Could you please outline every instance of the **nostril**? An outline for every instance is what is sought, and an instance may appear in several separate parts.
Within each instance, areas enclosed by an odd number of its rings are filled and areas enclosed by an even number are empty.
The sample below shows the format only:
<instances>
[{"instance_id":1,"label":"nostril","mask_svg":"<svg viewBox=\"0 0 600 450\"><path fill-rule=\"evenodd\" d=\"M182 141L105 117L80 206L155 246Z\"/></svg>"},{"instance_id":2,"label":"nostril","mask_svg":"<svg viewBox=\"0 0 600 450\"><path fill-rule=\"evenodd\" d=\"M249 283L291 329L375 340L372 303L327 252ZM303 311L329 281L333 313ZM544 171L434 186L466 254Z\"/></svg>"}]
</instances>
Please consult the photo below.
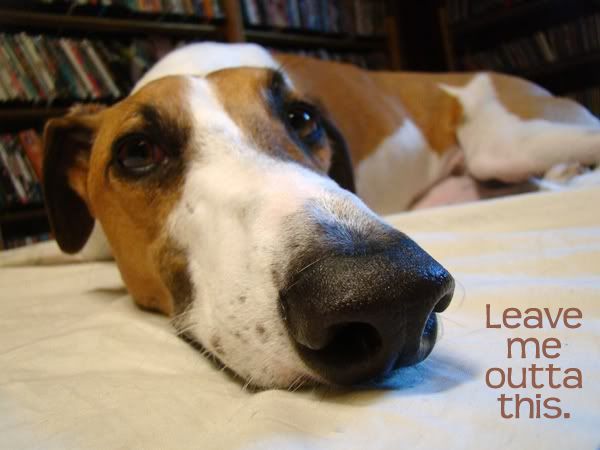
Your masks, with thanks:
<instances>
[{"instance_id":1,"label":"nostril","mask_svg":"<svg viewBox=\"0 0 600 450\"><path fill-rule=\"evenodd\" d=\"M353 322L351 323L337 324L330 327L329 331L330 341L323 347L317 350L305 348L312 353L322 361L327 363L333 367L342 368L362 362L367 360L378 353L382 347L382 338L375 328L371 325L366 323Z\"/></svg>"},{"instance_id":2,"label":"nostril","mask_svg":"<svg viewBox=\"0 0 600 450\"><path fill-rule=\"evenodd\" d=\"M435 340L437 336L437 322L436 318L435 313L431 313L428 318L426 322L423 330L422 337L427 338L431 338Z\"/></svg>"},{"instance_id":3,"label":"nostril","mask_svg":"<svg viewBox=\"0 0 600 450\"><path fill-rule=\"evenodd\" d=\"M453 293L452 293L445 295L438 301L434 307L433 311L437 313L440 313L444 311L449 305L450 304L453 297Z\"/></svg>"},{"instance_id":4,"label":"nostril","mask_svg":"<svg viewBox=\"0 0 600 450\"><path fill-rule=\"evenodd\" d=\"M448 275L450 278L448 285L445 289L446 293L440 297L440 299L434 304L433 312L440 313L447 309L452 300L454 292L454 286L455 284L453 279Z\"/></svg>"}]
</instances>

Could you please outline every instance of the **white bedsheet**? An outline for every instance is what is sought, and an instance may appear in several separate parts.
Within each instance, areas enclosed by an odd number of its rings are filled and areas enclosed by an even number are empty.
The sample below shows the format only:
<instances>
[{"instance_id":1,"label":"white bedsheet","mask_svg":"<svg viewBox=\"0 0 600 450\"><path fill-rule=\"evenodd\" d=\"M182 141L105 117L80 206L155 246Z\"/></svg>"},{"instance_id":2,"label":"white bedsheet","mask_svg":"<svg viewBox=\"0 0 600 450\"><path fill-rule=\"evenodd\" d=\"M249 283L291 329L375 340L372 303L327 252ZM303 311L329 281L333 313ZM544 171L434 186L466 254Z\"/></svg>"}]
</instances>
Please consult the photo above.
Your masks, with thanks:
<instances>
[{"instance_id":1,"label":"white bedsheet","mask_svg":"<svg viewBox=\"0 0 600 450\"><path fill-rule=\"evenodd\" d=\"M391 222L415 238L454 274L459 283L452 306L442 316L443 334L431 357L420 365L400 371L383 388L340 391L320 388L297 392L271 391L252 393L214 367L174 335L166 318L138 310L128 297L113 263L63 263L52 243L0 256L0 314L0 449L362 449L521 448L600 449L600 187L573 191L537 194L393 216ZM487 368L528 367L532 364L579 368L583 374L582 389L490 389L484 381ZM578 308L583 311L582 327L573 330L563 326L553 330L485 329L485 304L490 303L494 322L505 307ZM502 393L561 398L560 408L572 416L567 419L501 419L497 397ZM562 342L561 356L556 359L506 359L506 339L511 336L556 337ZM46 265L28 265L29 260Z\"/></svg>"}]
</instances>

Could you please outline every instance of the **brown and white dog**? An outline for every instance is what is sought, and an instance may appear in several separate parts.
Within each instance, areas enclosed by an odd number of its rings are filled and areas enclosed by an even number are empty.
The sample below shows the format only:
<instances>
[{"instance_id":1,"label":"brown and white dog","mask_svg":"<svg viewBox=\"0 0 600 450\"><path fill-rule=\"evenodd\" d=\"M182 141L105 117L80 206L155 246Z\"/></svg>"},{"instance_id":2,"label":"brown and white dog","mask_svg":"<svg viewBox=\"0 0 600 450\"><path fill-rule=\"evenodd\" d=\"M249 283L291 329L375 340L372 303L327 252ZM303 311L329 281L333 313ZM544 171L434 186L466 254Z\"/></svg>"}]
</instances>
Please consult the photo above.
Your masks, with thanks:
<instances>
[{"instance_id":1,"label":"brown and white dog","mask_svg":"<svg viewBox=\"0 0 600 450\"><path fill-rule=\"evenodd\" d=\"M83 248L96 220L100 222L130 294L140 306L172 315L178 330L248 382L260 387L287 387L306 382L350 384L387 374L392 368L420 362L429 354L436 340L436 313L445 310L453 295L454 281L445 269L406 236L385 224L353 191L380 213L405 209L462 163L472 178L518 182L566 160L595 165L600 159L600 125L585 109L568 100L555 98L542 89L517 78L491 74L433 74L368 72L349 65L271 53L256 45L202 43L184 47L166 56L142 78L130 96L109 108L84 107L48 123L45 133L45 191L51 223L61 249L72 254Z\"/></svg>"}]
</instances>

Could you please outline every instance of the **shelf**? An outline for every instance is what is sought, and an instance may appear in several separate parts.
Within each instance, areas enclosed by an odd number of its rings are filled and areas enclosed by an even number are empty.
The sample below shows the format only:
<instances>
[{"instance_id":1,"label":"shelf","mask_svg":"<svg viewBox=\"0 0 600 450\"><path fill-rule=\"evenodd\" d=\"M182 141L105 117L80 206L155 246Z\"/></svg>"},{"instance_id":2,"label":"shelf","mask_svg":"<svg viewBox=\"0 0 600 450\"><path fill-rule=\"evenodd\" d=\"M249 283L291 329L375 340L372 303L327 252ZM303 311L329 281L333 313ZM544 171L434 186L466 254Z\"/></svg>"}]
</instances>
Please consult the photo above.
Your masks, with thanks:
<instances>
[{"instance_id":1,"label":"shelf","mask_svg":"<svg viewBox=\"0 0 600 450\"><path fill-rule=\"evenodd\" d=\"M0 224L4 224L43 219L47 219L46 211L42 205L35 205L28 207L23 207L24 209L17 210L11 211L0 211Z\"/></svg>"},{"instance_id":2,"label":"shelf","mask_svg":"<svg viewBox=\"0 0 600 450\"><path fill-rule=\"evenodd\" d=\"M347 51L385 51L387 43L385 36L354 36L319 33L313 33L301 31L273 30L268 30L246 29L245 34L247 41L269 46L276 46L300 48L327 48L328 50Z\"/></svg>"},{"instance_id":3,"label":"shelf","mask_svg":"<svg viewBox=\"0 0 600 450\"><path fill-rule=\"evenodd\" d=\"M221 29L215 25L199 23L195 24L147 20L143 20L77 15L65 15L0 8L0 25L25 28L29 29L34 28L47 29L57 34L66 30L87 33L97 33L140 35L155 34L183 38L210 38L217 39L221 37Z\"/></svg>"},{"instance_id":4,"label":"shelf","mask_svg":"<svg viewBox=\"0 0 600 450\"><path fill-rule=\"evenodd\" d=\"M598 85L598 79L600 79L600 51L572 57L566 57L553 63L544 62L540 66L528 69L509 67L491 69L487 68L468 67L464 70L471 72L489 70L513 75L530 80L548 89L556 95L560 95L584 88Z\"/></svg>"},{"instance_id":5,"label":"shelf","mask_svg":"<svg viewBox=\"0 0 600 450\"><path fill-rule=\"evenodd\" d=\"M67 107L22 107L12 108L4 106L6 107L0 107L0 123L3 124L9 123L13 124L22 122L27 123L41 122L53 117L61 116L67 113L69 108Z\"/></svg>"},{"instance_id":6,"label":"shelf","mask_svg":"<svg viewBox=\"0 0 600 450\"><path fill-rule=\"evenodd\" d=\"M61 116L67 114L72 105L84 105L91 102L78 100L68 101L63 100L54 105L44 106L21 104L16 105L6 104L0 104L0 129L14 129L14 125L38 124L51 118ZM122 97L117 99L91 101L94 104L99 104L110 105L118 101L122 100Z\"/></svg>"},{"instance_id":7,"label":"shelf","mask_svg":"<svg viewBox=\"0 0 600 450\"><path fill-rule=\"evenodd\" d=\"M562 2L562 0L534 0L523 4L509 8L494 9L481 16L475 16L459 22L450 25L451 31L458 35L470 35L492 27L509 26L512 21L532 18L542 11Z\"/></svg>"},{"instance_id":8,"label":"shelf","mask_svg":"<svg viewBox=\"0 0 600 450\"><path fill-rule=\"evenodd\" d=\"M553 63L546 64L539 68L533 69L526 69L520 71L521 76L530 79L537 80L541 80L545 78L558 75L568 71L581 69L588 66L596 65L600 65L600 52L573 57L565 58L561 60Z\"/></svg>"}]
</instances>

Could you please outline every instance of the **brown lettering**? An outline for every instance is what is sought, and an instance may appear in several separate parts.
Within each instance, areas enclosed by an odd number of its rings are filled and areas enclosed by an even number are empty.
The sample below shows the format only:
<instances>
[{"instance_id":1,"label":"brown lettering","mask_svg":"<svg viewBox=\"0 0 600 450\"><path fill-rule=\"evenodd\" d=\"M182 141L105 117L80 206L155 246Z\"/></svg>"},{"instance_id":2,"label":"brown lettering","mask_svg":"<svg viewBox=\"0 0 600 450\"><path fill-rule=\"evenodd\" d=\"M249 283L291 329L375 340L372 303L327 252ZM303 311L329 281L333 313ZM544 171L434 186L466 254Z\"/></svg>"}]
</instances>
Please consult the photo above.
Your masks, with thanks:
<instances>
[{"instance_id":1,"label":"brown lettering","mask_svg":"<svg viewBox=\"0 0 600 450\"><path fill-rule=\"evenodd\" d=\"M495 367L487 370L486 375L486 383L488 387L495 389L497 389L503 386L505 382L505 375L503 370L499 368ZM492 384L491 380L491 376L492 372L496 372L500 374L500 383L497 385Z\"/></svg>"},{"instance_id":2,"label":"brown lettering","mask_svg":"<svg viewBox=\"0 0 600 450\"><path fill-rule=\"evenodd\" d=\"M574 368L569 368L564 371L565 378L564 376L563 383L564 387L572 389L576 388L581 389L583 381L582 374L581 370ZM575 381L573 385L566 382L572 379ZM576 375L567 375L568 372L574 372Z\"/></svg>"},{"instance_id":3,"label":"brown lettering","mask_svg":"<svg viewBox=\"0 0 600 450\"><path fill-rule=\"evenodd\" d=\"M538 339L531 337L533 338L522 339L524 338L507 338L507 358L512 359L512 348L514 343L519 343L521 346L521 358L527 358L526 345L528 343L533 343L535 346L535 350L536 358L540 359L540 343Z\"/></svg>"},{"instance_id":4,"label":"brown lettering","mask_svg":"<svg viewBox=\"0 0 600 450\"><path fill-rule=\"evenodd\" d=\"M501 328L501 325L499 324L491 324L490 319L490 311L491 307L490 304L486 304L486 328Z\"/></svg>"},{"instance_id":5,"label":"brown lettering","mask_svg":"<svg viewBox=\"0 0 600 450\"><path fill-rule=\"evenodd\" d=\"M542 352L546 358L553 359L557 358L561 355L559 352L551 353L547 350L552 350L561 349L561 342L556 338L548 338L543 341L542 346Z\"/></svg>"},{"instance_id":6,"label":"brown lettering","mask_svg":"<svg viewBox=\"0 0 600 450\"><path fill-rule=\"evenodd\" d=\"M582 319L583 315L581 310L577 308L567 308L564 315L564 323L567 328L578 328L581 326L581 322L574 323L570 323L570 319ZM572 315L570 314L573 313Z\"/></svg>"},{"instance_id":7,"label":"brown lettering","mask_svg":"<svg viewBox=\"0 0 600 450\"><path fill-rule=\"evenodd\" d=\"M503 314L503 323L506 328L510 328L512 329L520 327L520 324L518 323L513 324L509 323L509 320L518 319L522 318L521 317L521 311L516 308L506 308Z\"/></svg>"}]
</instances>

